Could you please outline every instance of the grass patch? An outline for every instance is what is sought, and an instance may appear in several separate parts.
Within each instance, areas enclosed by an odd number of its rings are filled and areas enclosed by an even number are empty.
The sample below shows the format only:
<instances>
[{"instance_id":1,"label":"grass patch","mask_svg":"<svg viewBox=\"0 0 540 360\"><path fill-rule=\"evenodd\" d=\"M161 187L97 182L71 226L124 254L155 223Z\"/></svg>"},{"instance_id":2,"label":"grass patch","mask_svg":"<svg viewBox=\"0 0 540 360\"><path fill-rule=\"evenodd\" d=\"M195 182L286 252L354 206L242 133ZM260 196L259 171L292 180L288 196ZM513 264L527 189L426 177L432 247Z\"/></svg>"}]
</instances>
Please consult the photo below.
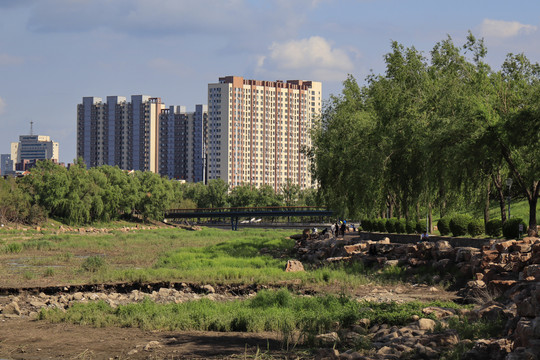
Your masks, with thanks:
<instances>
[{"instance_id":1,"label":"grass patch","mask_svg":"<svg viewBox=\"0 0 540 360\"><path fill-rule=\"evenodd\" d=\"M427 306L458 307L453 303L433 302L429 303L413 302L404 304L390 303L359 302L349 297L332 295L310 297L293 295L285 289L275 291L263 290L252 299L242 301L216 302L205 299L177 304L158 304L148 299L136 304L122 305L114 309L104 302L78 303L64 312L57 309L41 310L39 319L55 322L68 322L99 327L109 326L130 327L138 327L146 330L263 332L268 331L282 334L284 339L290 339L290 334L300 334L301 338L309 343L315 335L342 328L348 328L362 318L369 318L372 324L404 325L410 322L413 315L423 316L422 309Z\"/></svg>"}]
</instances>

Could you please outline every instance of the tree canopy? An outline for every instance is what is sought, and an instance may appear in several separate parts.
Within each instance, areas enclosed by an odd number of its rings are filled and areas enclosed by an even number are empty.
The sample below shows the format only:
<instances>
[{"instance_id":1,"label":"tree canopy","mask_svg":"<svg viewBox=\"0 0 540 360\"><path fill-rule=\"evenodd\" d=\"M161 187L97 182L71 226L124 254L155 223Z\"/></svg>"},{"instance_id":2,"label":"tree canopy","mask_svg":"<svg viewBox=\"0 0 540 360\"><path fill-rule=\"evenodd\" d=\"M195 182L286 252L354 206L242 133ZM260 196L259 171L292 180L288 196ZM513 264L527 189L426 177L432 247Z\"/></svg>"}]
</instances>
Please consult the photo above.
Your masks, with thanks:
<instances>
[{"instance_id":1,"label":"tree canopy","mask_svg":"<svg viewBox=\"0 0 540 360\"><path fill-rule=\"evenodd\" d=\"M463 47L456 46L450 37L436 44L428 56L411 47L392 42L390 52L385 55L386 71L381 75L371 74L367 77L365 86L361 87L351 74L344 82L342 94L331 97L324 107L320 123L313 133L314 146L310 154L314 164L314 174L320 185L321 193L328 204L343 215L401 217L418 220L420 209L431 211L432 207L437 207L443 216L447 211L466 205L484 203L493 185L500 200L502 214L504 214L503 177L513 178L519 195L527 199L530 208L529 233L536 233L536 209L540 188L540 100L540 69L538 64L533 64L522 54L509 54L499 70L493 70L484 60L487 51L483 42L470 33Z\"/></svg>"}]
</instances>

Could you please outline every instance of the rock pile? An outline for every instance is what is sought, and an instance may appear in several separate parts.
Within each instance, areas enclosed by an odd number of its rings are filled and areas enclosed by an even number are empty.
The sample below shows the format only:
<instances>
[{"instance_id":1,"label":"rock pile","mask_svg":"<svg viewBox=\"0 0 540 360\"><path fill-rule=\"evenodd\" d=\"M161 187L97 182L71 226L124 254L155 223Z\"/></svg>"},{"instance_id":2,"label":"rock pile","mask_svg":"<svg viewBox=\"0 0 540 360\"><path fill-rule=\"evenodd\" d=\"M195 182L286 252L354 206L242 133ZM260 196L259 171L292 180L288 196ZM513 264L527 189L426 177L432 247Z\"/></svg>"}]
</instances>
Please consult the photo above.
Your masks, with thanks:
<instances>
[{"instance_id":1,"label":"rock pile","mask_svg":"<svg viewBox=\"0 0 540 360\"><path fill-rule=\"evenodd\" d=\"M444 277L440 280L465 280L459 293L465 300L483 304L480 308L466 315L472 321L482 319L492 321L502 320L507 324L499 339L480 340L476 342L471 350L464 355L464 359L540 359L540 239L529 237L519 240L490 240L480 249L473 247L452 247L447 241L425 242L410 244L392 244L388 238L378 241L363 240L355 238L336 239L328 235L316 237L312 235L310 239L302 237L296 239L296 251L298 260L322 265L327 263L359 261L367 265L378 267L401 265L411 269L421 266L428 266L439 270ZM347 357L344 353L335 358L396 359L408 351L414 350L416 355L426 358L433 358L429 349L439 351L442 344L422 350L416 344L425 345L426 341L417 336L412 340L401 341L409 331L401 329L395 329L384 336L371 333L370 338L378 352L371 357ZM389 334L399 341L385 343ZM457 340L445 341L457 344ZM408 329L416 330L411 324Z\"/></svg>"},{"instance_id":2,"label":"rock pile","mask_svg":"<svg viewBox=\"0 0 540 360\"><path fill-rule=\"evenodd\" d=\"M13 295L0 297L0 318L35 317L42 308L48 309L53 308L64 310L72 306L75 302L104 301L112 307L133 303L140 302L147 298L158 303L180 303L205 298L210 300L225 301L243 299L256 295L255 291L246 295L236 295L232 293L217 293L213 286L209 285L204 285L200 287L199 291L194 291L186 284L182 289L178 290L173 288L161 288L157 291L145 292L138 290L133 290L129 293L109 292L83 292L79 291L72 293L68 292L52 295L48 295L42 292L38 294L22 293L17 295Z\"/></svg>"}]
</instances>

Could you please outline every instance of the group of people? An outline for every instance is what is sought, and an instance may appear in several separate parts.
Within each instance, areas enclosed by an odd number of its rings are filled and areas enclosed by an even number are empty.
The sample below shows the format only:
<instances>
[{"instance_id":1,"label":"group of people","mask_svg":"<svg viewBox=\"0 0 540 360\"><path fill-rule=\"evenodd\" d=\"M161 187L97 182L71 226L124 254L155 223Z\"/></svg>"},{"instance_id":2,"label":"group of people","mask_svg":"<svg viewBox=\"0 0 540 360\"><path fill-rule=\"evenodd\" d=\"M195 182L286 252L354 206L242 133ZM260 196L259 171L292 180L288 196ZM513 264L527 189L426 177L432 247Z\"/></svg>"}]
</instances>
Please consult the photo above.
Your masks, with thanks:
<instances>
[{"instance_id":1,"label":"group of people","mask_svg":"<svg viewBox=\"0 0 540 360\"><path fill-rule=\"evenodd\" d=\"M331 232L333 237L337 238L341 235L342 236L351 228L353 232L356 231L355 225L354 224L348 225L346 220L340 220L335 223L331 225Z\"/></svg>"}]
</instances>

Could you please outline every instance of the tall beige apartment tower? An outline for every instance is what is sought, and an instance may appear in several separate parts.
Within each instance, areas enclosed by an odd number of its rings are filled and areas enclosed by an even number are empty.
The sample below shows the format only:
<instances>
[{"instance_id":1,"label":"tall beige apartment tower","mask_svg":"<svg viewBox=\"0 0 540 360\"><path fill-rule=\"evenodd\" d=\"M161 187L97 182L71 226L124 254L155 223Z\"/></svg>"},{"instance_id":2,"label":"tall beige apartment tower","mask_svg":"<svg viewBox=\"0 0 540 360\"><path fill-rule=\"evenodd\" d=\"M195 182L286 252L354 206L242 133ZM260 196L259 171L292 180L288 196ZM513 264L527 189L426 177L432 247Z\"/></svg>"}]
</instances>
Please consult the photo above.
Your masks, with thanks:
<instances>
[{"instance_id":1,"label":"tall beige apartment tower","mask_svg":"<svg viewBox=\"0 0 540 360\"><path fill-rule=\"evenodd\" d=\"M313 186L307 157L302 150L311 147L310 131L316 118L321 114L322 83L313 81L291 80L285 81L271 81L249 80L235 76L219 77L219 83L208 84L208 179L222 178L232 187L244 184L250 184L254 186L271 185L276 192L289 181L303 189Z\"/></svg>"},{"instance_id":2,"label":"tall beige apartment tower","mask_svg":"<svg viewBox=\"0 0 540 360\"><path fill-rule=\"evenodd\" d=\"M165 107L160 98L143 95L132 95L130 103L124 96L108 96L105 103L98 97L83 97L83 102L77 106L77 157L82 157L88 167L93 167L107 164L113 166L117 165L122 169L158 172L159 164L159 115Z\"/></svg>"}]
</instances>

